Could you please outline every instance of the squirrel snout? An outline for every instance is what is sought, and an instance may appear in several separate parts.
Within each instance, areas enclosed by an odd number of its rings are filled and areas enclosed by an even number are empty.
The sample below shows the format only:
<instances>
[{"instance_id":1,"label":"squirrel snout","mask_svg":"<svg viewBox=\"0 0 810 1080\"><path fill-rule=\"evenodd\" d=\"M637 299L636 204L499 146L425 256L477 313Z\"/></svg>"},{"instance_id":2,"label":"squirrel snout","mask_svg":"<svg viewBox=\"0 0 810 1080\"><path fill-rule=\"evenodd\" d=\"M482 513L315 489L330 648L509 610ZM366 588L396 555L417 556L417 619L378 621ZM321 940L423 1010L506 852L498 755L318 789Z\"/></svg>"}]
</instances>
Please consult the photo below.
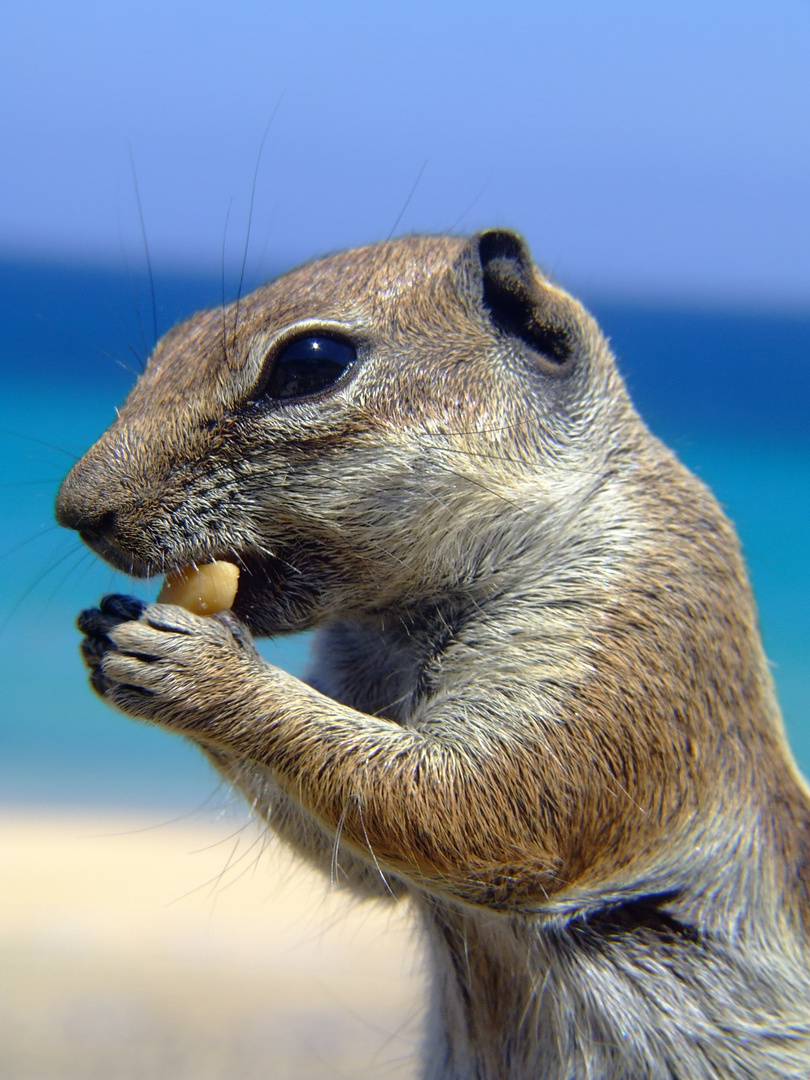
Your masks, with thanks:
<instances>
[{"instance_id":1,"label":"squirrel snout","mask_svg":"<svg viewBox=\"0 0 810 1080\"><path fill-rule=\"evenodd\" d=\"M165 548L172 545L177 538L168 523L151 528L150 508L159 518L162 507L159 490L150 504L142 477L134 476L129 461L122 460L119 443L98 443L77 462L62 482L55 500L55 517L59 525L76 531L83 543L116 569L133 576L147 576L160 570L166 565L184 561L182 551L167 553ZM137 483L141 485L137 493L132 492Z\"/></svg>"},{"instance_id":2,"label":"squirrel snout","mask_svg":"<svg viewBox=\"0 0 810 1080\"><path fill-rule=\"evenodd\" d=\"M95 542L113 540L117 523L129 503L128 486L132 483L131 460L127 453L127 441L119 435L114 438L109 431L76 462L62 481L55 500L55 517L60 526L78 531L85 542L95 547Z\"/></svg>"},{"instance_id":3,"label":"squirrel snout","mask_svg":"<svg viewBox=\"0 0 810 1080\"><path fill-rule=\"evenodd\" d=\"M135 562L133 554L122 545L118 534L121 522L120 510L111 506L109 501L93 485L79 482L71 472L64 480L57 495L55 506L55 516L59 525L76 530L84 543L113 566L126 572L134 572Z\"/></svg>"}]
</instances>

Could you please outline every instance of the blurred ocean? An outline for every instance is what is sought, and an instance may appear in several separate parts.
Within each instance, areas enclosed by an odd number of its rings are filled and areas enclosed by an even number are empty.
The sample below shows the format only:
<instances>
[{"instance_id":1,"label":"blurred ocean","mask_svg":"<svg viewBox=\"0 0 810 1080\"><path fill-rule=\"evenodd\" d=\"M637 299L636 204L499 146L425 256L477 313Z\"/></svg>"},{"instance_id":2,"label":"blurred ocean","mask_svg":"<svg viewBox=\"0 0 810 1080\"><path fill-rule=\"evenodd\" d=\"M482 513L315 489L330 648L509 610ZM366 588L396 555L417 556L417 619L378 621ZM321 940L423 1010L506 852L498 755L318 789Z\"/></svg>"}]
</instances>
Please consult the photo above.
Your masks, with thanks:
<instances>
[{"instance_id":1,"label":"blurred ocean","mask_svg":"<svg viewBox=\"0 0 810 1080\"><path fill-rule=\"evenodd\" d=\"M73 623L78 610L112 589L153 597L157 583L133 583L101 564L74 536L56 528L52 518L53 495L64 472L110 422L153 338L152 310L144 274L77 266L0 261L0 498L0 664L2 668L2 710L0 714L0 802L28 805L59 804L161 805L190 811L197 804L222 805L229 799L195 749L174 736L128 721L97 702L87 687ZM766 649L771 660L793 748L804 771L810 772L810 403L810 314L640 308L590 300L589 305L611 340L638 407L650 426L712 487L739 529L757 595ZM160 274L155 278L158 335L184 315L221 300L222 284L211 278ZM264 655L297 674L306 666L307 642L305 637L263 644Z\"/></svg>"}]
</instances>

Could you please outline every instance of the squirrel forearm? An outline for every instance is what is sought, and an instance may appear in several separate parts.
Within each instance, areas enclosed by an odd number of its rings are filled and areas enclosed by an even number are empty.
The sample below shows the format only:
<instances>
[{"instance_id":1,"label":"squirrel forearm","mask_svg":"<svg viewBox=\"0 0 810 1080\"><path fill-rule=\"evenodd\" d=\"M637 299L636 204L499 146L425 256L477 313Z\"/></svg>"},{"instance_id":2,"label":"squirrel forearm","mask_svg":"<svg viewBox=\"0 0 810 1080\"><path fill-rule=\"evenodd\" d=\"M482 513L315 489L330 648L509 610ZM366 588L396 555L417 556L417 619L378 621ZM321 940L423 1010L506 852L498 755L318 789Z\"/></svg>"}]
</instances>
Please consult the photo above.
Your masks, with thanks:
<instances>
[{"instance_id":1,"label":"squirrel forearm","mask_svg":"<svg viewBox=\"0 0 810 1080\"><path fill-rule=\"evenodd\" d=\"M248 705L221 714L206 736L253 761L270 767L280 784L342 841L379 865L431 889L490 906L543 897L565 884L559 872L570 860L565 845L575 843L570 824L576 816L571 781L560 762L528 728L520 739L493 738L491 721L456 702L454 711L464 715L464 737L448 734L448 724L432 725L429 711L419 728L407 727L345 707L283 672L272 668Z\"/></svg>"}]
</instances>

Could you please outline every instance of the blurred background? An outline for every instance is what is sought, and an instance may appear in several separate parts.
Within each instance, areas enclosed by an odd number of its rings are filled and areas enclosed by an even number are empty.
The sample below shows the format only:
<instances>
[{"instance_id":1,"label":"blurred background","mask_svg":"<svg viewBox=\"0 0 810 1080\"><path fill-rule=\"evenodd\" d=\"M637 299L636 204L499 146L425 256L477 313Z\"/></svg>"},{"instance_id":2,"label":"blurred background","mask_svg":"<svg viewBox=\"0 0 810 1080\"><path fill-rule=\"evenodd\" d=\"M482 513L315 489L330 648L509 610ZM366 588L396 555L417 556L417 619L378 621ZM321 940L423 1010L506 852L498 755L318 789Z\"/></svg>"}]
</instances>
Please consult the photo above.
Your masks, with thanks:
<instances>
[{"instance_id":1,"label":"blurred background","mask_svg":"<svg viewBox=\"0 0 810 1080\"><path fill-rule=\"evenodd\" d=\"M77 653L76 612L110 589L154 595L157 583L133 584L112 573L52 522L52 500L61 475L108 424L155 338L185 314L220 301L313 255L402 233L512 226L527 236L537 261L591 308L608 334L643 417L715 491L739 529L757 594L765 642L797 759L810 772L810 320L810 8L804 0L682 0L678 5L632 0L559 0L489 3L239 2L6 0L0 13L0 479L0 658L2 677L0 801L23 832L26 821L69 822L87 814L212 823L231 801L190 746L113 714L91 696ZM266 654L298 674L306 662L306 640L267 643ZM28 1052L16 1052L6 1076L68 1075ZM103 1075L127 1076L119 1054ZM161 1059L160 1076L182 1074Z\"/></svg>"}]
</instances>

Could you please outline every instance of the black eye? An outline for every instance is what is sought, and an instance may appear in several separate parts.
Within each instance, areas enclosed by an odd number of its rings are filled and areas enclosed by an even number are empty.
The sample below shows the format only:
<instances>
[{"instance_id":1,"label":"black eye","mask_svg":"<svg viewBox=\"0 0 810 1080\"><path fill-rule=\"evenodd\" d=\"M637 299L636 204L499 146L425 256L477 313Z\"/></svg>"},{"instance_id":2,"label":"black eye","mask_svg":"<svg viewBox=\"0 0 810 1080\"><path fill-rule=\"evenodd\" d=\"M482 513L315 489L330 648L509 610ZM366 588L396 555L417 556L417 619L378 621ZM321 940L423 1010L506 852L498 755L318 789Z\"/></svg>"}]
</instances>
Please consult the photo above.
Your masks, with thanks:
<instances>
[{"instance_id":1,"label":"black eye","mask_svg":"<svg viewBox=\"0 0 810 1080\"><path fill-rule=\"evenodd\" d=\"M355 348L347 342L320 335L307 335L293 341L284 347L276 359L269 378L261 393L274 399L285 399L319 393L336 383L358 357Z\"/></svg>"}]
</instances>

